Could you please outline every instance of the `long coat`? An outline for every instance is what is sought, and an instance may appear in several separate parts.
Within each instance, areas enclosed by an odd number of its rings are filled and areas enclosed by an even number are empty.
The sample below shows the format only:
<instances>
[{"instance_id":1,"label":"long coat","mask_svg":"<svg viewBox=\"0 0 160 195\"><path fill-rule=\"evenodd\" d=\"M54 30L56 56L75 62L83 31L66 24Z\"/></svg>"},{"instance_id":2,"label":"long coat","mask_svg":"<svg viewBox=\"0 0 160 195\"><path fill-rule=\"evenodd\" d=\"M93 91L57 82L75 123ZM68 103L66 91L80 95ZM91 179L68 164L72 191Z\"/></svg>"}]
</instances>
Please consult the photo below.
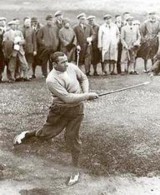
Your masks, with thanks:
<instances>
[{"instance_id":1,"label":"long coat","mask_svg":"<svg viewBox=\"0 0 160 195\"><path fill-rule=\"evenodd\" d=\"M105 23L106 24L101 25L99 29L98 38L98 48L102 48L102 61L107 60L112 60L117 61L117 50L119 38L119 30L116 24L112 23L111 22L110 26Z\"/></svg>"},{"instance_id":2,"label":"long coat","mask_svg":"<svg viewBox=\"0 0 160 195\"><path fill-rule=\"evenodd\" d=\"M81 26L82 25L78 25L74 27L74 30L76 35L77 41L77 45L80 45L81 49L80 54L80 59L79 63L81 64L85 64L86 59L88 59L88 63L91 63L91 45L88 44L87 39L87 38L93 36L93 38L95 34L93 30L90 25L85 25L83 29Z\"/></svg>"},{"instance_id":3,"label":"long coat","mask_svg":"<svg viewBox=\"0 0 160 195\"><path fill-rule=\"evenodd\" d=\"M66 54L68 58L69 61L75 61L75 46L77 45L77 41L76 36L74 31L71 27L69 28L62 27L59 32L60 44L60 50Z\"/></svg>"},{"instance_id":4,"label":"long coat","mask_svg":"<svg viewBox=\"0 0 160 195\"><path fill-rule=\"evenodd\" d=\"M20 37L21 38L21 42L24 43L25 43L24 37L22 32L20 30L16 30L14 31L11 29L9 30L8 31L4 33L3 41L4 49L4 53L5 57L9 59L12 56L16 56L18 52L22 55L24 55L25 54L24 49L22 44L21 43L20 47L19 51L15 50L14 49L14 42L16 37Z\"/></svg>"},{"instance_id":5,"label":"long coat","mask_svg":"<svg viewBox=\"0 0 160 195\"><path fill-rule=\"evenodd\" d=\"M32 28L31 27L27 28L24 27L23 32L24 37L25 41L24 49L26 54L33 54L34 51L37 51L37 44L36 35L36 31Z\"/></svg>"},{"instance_id":6,"label":"long coat","mask_svg":"<svg viewBox=\"0 0 160 195\"><path fill-rule=\"evenodd\" d=\"M137 57L142 57L142 58L147 60L148 59L152 59L155 55L157 52L159 46L158 39L157 35L160 33L160 22L158 20L154 22L150 22L149 19L142 24L140 28L140 32L142 37L142 41L141 46L138 52Z\"/></svg>"},{"instance_id":7,"label":"long coat","mask_svg":"<svg viewBox=\"0 0 160 195\"><path fill-rule=\"evenodd\" d=\"M50 54L58 50L59 43L59 39L57 27L54 25L50 26L46 25L42 27L37 33L37 41L39 48L39 58L45 65L49 59Z\"/></svg>"},{"instance_id":8,"label":"long coat","mask_svg":"<svg viewBox=\"0 0 160 195\"><path fill-rule=\"evenodd\" d=\"M101 53L98 47L98 39L99 25L95 24L92 26L91 26L95 34L95 36L93 37L95 37L92 42L92 56L91 60L93 65L94 65L98 64L101 60Z\"/></svg>"}]
</instances>

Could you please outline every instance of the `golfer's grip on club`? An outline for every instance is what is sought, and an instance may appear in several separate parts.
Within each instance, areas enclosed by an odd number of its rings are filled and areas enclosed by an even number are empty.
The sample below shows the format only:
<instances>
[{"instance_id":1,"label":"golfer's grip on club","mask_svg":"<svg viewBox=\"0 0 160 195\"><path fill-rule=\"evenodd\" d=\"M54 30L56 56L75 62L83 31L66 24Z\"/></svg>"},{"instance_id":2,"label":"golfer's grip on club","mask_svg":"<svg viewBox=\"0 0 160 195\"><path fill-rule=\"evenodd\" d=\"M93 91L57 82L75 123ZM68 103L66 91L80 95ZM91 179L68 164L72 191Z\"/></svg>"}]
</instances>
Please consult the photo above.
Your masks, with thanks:
<instances>
[{"instance_id":1,"label":"golfer's grip on club","mask_svg":"<svg viewBox=\"0 0 160 195\"><path fill-rule=\"evenodd\" d=\"M88 95L88 100L93 100L98 98L99 96L97 93L93 92L89 92Z\"/></svg>"}]
</instances>

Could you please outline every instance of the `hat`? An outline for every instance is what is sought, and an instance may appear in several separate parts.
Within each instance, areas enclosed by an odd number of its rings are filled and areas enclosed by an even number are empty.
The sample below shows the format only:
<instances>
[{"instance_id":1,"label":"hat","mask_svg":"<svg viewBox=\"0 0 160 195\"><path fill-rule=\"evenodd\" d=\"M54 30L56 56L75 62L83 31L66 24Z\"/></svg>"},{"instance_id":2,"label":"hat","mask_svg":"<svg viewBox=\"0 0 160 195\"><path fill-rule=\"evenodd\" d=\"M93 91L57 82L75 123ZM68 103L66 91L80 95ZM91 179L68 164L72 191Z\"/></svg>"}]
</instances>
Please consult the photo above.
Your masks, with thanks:
<instances>
[{"instance_id":1,"label":"hat","mask_svg":"<svg viewBox=\"0 0 160 195\"><path fill-rule=\"evenodd\" d=\"M6 18L4 17L0 17L0 21L6 21Z\"/></svg>"},{"instance_id":2,"label":"hat","mask_svg":"<svg viewBox=\"0 0 160 195\"><path fill-rule=\"evenodd\" d=\"M54 15L56 17L62 15L62 12L60 11L56 11Z\"/></svg>"},{"instance_id":3,"label":"hat","mask_svg":"<svg viewBox=\"0 0 160 195\"><path fill-rule=\"evenodd\" d=\"M147 14L149 15L155 15L157 13L154 11L152 11Z\"/></svg>"},{"instance_id":4,"label":"hat","mask_svg":"<svg viewBox=\"0 0 160 195\"><path fill-rule=\"evenodd\" d=\"M16 21L15 21L11 20L13 21L8 22L8 25L16 25Z\"/></svg>"},{"instance_id":5,"label":"hat","mask_svg":"<svg viewBox=\"0 0 160 195\"><path fill-rule=\"evenodd\" d=\"M78 19L82 18L83 19L87 18L86 17L86 14L84 13L82 13L78 15L77 18Z\"/></svg>"},{"instance_id":6,"label":"hat","mask_svg":"<svg viewBox=\"0 0 160 195\"><path fill-rule=\"evenodd\" d=\"M54 17L50 14L46 16L46 20L54 19L52 18Z\"/></svg>"},{"instance_id":7,"label":"hat","mask_svg":"<svg viewBox=\"0 0 160 195\"><path fill-rule=\"evenodd\" d=\"M31 22L38 22L38 18L36 17L32 17L31 20Z\"/></svg>"},{"instance_id":8,"label":"hat","mask_svg":"<svg viewBox=\"0 0 160 195\"><path fill-rule=\"evenodd\" d=\"M109 14L106 14L106 16L105 14L103 18L104 20L109 19L113 17Z\"/></svg>"},{"instance_id":9,"label":"hat","mask_svg":"<svg viewBox=\"0 0 160 195\"><path fill-rule=\"evenodd\" d=\"M135 18L133 16L129 16L125 19L127 20L125 21L132 20Z\"/></svg>"},{"instance_id":10,"label":"hat","mask_svg":"<svg viewBox=\"0 0 160 195\"><path fill-rule=\"evenodd\" d=\"M92 20L96 18L95 16L91 15L87 17L87 20Z\"/></svg>"},{"instance_id":11,"label":"hat","mask_svg":"<svg viewBox=\"0 0 160 195\"><path fill-rule=\"evenodd\" d=\"M133 23L135 25L140 25L140 21L138 20L134 20Z\"/></svg>"}]
</instances>

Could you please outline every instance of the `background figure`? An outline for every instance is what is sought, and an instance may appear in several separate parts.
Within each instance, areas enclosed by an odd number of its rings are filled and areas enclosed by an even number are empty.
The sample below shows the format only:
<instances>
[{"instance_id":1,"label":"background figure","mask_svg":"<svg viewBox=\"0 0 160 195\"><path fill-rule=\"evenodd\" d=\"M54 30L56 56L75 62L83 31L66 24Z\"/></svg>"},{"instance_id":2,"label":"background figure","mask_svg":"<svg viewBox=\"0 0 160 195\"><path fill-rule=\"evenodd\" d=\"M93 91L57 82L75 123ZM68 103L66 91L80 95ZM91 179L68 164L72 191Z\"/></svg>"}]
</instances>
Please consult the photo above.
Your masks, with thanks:
<instances>
[{"instance_id":1,"label":"background figure","mask_svg":"<svg viewBox=\"0 0 160 195\"><path fill-rule=\"evenodd\" d=\"M25 54L28 65L29 70L32 69L33 59L34 61L34 56L38 55L37 54L37 47L36 38L36 34L35 30L31 27L31 20L32 19L28 18L24 20L24 24L23 33L25 41L24 50L25 50Z\"/></svg>"},{"instance_id":2,"label":"background figure","mask_svg":"<svg viewBox=\"0 0 160 195\"><path fill-rule=\"evenodd\" d=\"M137 57L142 57L144 60L144 72L146 73L148 72L147 65L147 60L151 59L153 65L153 59L157 52L159 46L158 42L158 38L157 35L159 34L160 30L160 23L157 19L155 12L151 12L150 14L149 12L149 18L142 24L140 28L140 32L142 37L142 41L141 46L137 54Z\"/></svg>"},{"instance_id":3,"label":"background figure","mask_svg":"<svg viewBox=\"0 0 160 195\"><path fill-rule=\"evenodd\" d=\"M93 66L94 73L93 74L94 76L98 76L99 74L97 72L97 64L101 62L101 54L98 48L98 37L99 25L96 24L95 20L95 16L88 16L87 21L88 19L88 23L91 27L94 32L94 34L95 34L93 39L92 42L92 49L91 56L92 54L91 58L91 62Z\"/></svg>"},{"instance_id":4,"label":"background figure","mask_svg":"<svg viewBox=\"0 0 160 195\"><path fill-rule=\"evenodd\" d=\"M121 61L122 49L122 45L121 40L119 37L118 47L118 51L117 66L117 73L120 74L121 72ZM123 25L122 18L120 15L116 15L115 18L115 23L117 26L119 30L119 31L121 35L121 29Z\"/></svg>"},{"instance_id":5,"label":"background figure","mask_svg":"<svg viewBox=\"0 0 160 195\"><path fill-rule=\"evenodd\" d=\"M36 70L36 66L38 65L42 65L40 64L39 55L39 46L37 42L37 35L38 31L42 28L43 25L39 23L38 18L36 17L32 17L31 20L31 27L34 31L36 36L37 53L37 55L34 55L34 57L32 67L32 71L33 75L32 73L32 78L36 78L35 72Z\"/></svg>"},{"instance_id":6,"label":"background figure","mask_svg":"<svg viewBox=\"0 0 160 195\"><path fill-rule=\"evenodd\" d=\"M60 44L60 50L67 55L69 63L70 61L75 62L75 56L77 41L76 36L74 31L70 25L70 23L69 19L65 19L63 20L64 24L64 27L61 28L59 32Z\"/></svg>"},{"instance_id":7,"label":"background figure","mask_svg":"<svg viewBox=\"0 0 160 195\"><path fill-rule=\"evenodd\" d=\"M90 75L91 59L91 53L92 41L94 37L94 33L95 34L91 27L87 24L86 15L83 13L80 14L77 17L78 21L79 19L79 23L78 25L74 27L75 35L76 33L77 43L77 49L80 50L80 55L79 64L80 66L83 65L85 66L85 72L88 77Z\"/></svg>"},{"instance_id":8,"label":"background figure","mask_svg":"<svg viewBox=\"0 0 160 195\"><path fill-rule=\"evenodd\" d=\"M47 77L48 72L47 71L47 63L49 62L50 56L52 53L57 51L58 49L59 43L59 39L57 27L53 23L53 19L52 15L48 15L46 18L46 25L41 28L38 32L37 35L37 41L39 49L39 56L40 62L42 66L42 72L44 77Z\"/></svg>"},{"instance_id":9,"label":"background figure","mask_svg":"<svg viewBox=\"0 0 160 195\"><path fill-rule=\"evenodd\" d=\"M64 27L63 13L61 11L57 11L57 13L56 11L54 15L55 19L54 23L57 27L58 31L63 27Z\"/></svg>"},{"instance_id":10,"label":"background figure","mask_svg":"<svg viewBox=\"0 0 160 195\"><path fill-rule=\"evenodd\" d=\"M100 26L98 36L98 47L102 53L102 61L104 66L104 70L103 71L106 76L107 73L107 65L109 65L110 73L111 75L115 75L115 66L117 59L117 50L119 38L119 31L117 25L112 22L112 16L108 14L104 16L104 20L105 22L104 24Z\"/></svg>"},{"instance_id":11,"label":"background figure","mask_svg":"<svg viewBox=\"0 0 160 195\"><path fill-rule=\"evenodd\" d=\"M22 76L24 81L29 81L28 76L28 65L25 57L25 53L23 47L23 46L25 42L22 32L20 30L16 30L16 22L14 21L10 21L12 22L9 22L10 29L4 34L3 42L4 46L4 52L6 52L5 57L6 55L9 60L9 64L8 65L11 75L10 82L14 82L15 80L15 75L16 71L17 61L18 60L20 64L20 69L23 75Z\"/></svg>"},{"instance_id":12,"label":"background figure","mask_svg":"<svg viewBox=\"0 0 160 195\"><path fill-rule=\"evenodd\" d=\"M4 30L3 26L0 26L0 84L2 81L2 75L4 70L5 64L4 60L3 47L3 38Z\"/></svg>"},{"instance_id":13,"label":"background figure","mask_svg":"<svg viewBox=\"0 0 160 195\"><path fill-rule=\"evenodd\" d=\"M130 13L131 12L124 12L123 15L123 22L122 20L123 26L127 25L127 20L126 19L131 16Z\"/></svg>"},{"instance_id":14,"label":"background figure","mask_svg":"<svg viewBox=\"0 0 160 195\"><path fill-rule=\"evenodd\" d=\"M122 74L125 74L125 72L129 72L131 74L138 74L135 69L135 63L136 59L137 51L140 45L141 36L140 35L139 29L135 26L133 24L133 18L134 17L130 16L126 19L127 23L127 26L126 24L123 28L122 26L121 36L121 40L123 47L121 61L121 68Z\"/></svg>"}]
</instances>

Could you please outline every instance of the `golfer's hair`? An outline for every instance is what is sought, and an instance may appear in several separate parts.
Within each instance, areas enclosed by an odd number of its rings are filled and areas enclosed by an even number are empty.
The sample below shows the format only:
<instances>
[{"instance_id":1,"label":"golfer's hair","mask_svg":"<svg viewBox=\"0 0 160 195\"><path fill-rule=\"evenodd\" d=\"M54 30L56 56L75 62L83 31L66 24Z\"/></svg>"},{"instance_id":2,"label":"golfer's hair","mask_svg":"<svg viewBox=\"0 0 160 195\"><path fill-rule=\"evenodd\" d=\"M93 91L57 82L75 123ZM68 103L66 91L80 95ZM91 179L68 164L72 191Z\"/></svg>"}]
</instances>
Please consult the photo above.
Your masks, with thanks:
<instances>
[{"instance_id":1,"label":"golfer's hair","mask_svg":"<svg viewBox=\"0 0 160 195\"><path fill-rule=\"evenodd\" d=\"M64 56L66 55L62 52L56 52L52 54L51 54L50 58L51 62L53 62L57 63L58 61L58 57L63 56Z\"/></svg>"}]
</instances>

